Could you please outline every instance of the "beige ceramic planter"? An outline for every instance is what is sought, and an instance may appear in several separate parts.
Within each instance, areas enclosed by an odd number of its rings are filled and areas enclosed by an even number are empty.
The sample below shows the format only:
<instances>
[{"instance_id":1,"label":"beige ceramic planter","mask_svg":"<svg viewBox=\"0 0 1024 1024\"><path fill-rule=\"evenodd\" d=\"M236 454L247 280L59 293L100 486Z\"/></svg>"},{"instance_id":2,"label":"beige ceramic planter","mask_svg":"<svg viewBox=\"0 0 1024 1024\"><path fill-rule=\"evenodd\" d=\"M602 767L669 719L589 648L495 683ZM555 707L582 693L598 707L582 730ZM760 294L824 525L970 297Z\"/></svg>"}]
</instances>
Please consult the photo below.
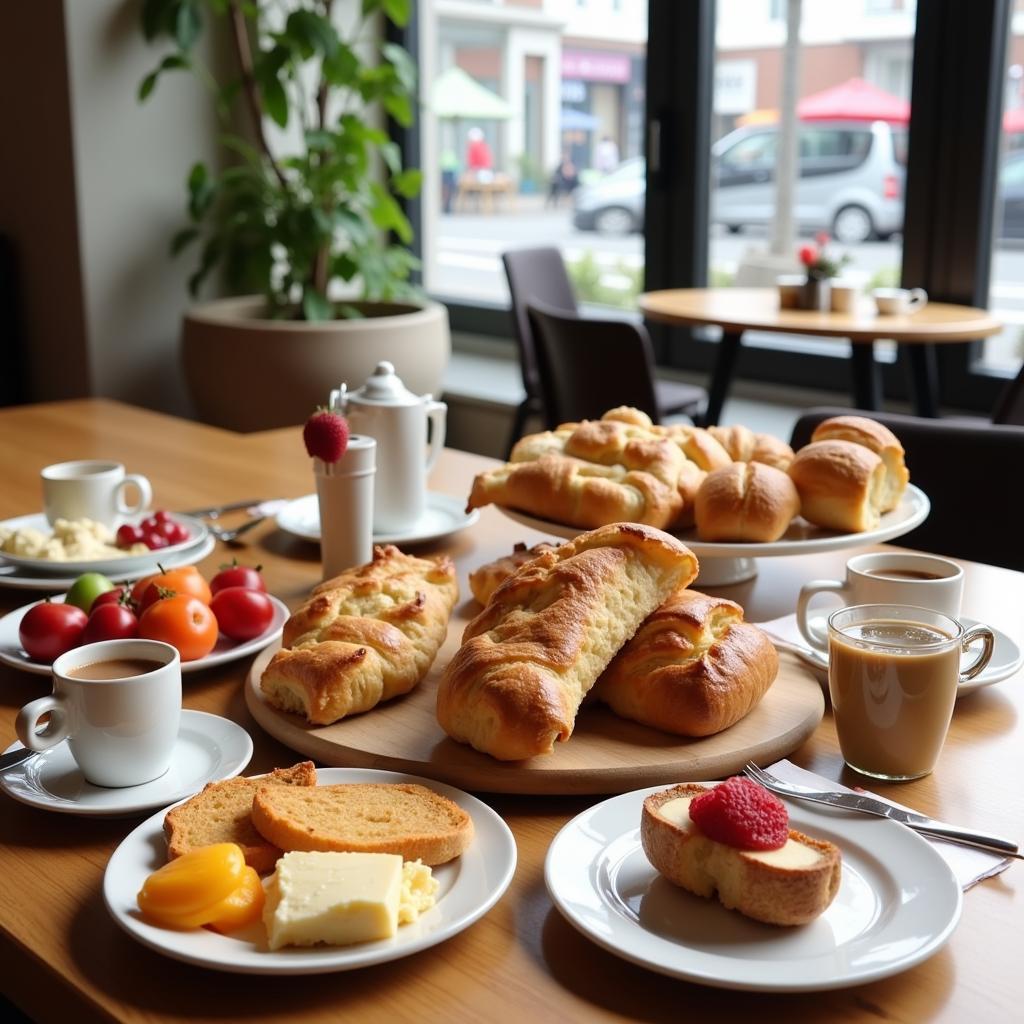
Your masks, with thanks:
<instances>
[{"instance_id":1,"label":"beige ceramic planter","mask_svg":"<svg viewBox=\"0 0 1024 1024\"><path fill-rule=\"evenodd\" d=\"M210 424L245 432L303 423L317 405L326 405L330 391L345 381L351 389L361 386L380 360L390 360L410 391L439 395L451 348L446 308L438 303L359 304L367 314L363 319L314 323L261 319L262 297L220 299L193 308L184 318L183 359L186 378L200 418Z\"/></svg>"}]
</instances>

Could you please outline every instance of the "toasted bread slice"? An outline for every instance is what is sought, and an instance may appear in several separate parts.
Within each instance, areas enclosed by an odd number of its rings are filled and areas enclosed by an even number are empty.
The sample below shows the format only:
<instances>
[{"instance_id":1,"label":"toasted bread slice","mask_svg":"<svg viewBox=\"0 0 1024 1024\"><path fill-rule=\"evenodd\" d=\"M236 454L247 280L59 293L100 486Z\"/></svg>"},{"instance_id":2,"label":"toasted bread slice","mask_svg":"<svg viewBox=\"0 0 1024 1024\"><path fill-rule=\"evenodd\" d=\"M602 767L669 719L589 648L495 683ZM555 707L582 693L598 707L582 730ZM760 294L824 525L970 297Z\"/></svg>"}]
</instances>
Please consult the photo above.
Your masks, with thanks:
<instances>
[{"instance_id":1,"label":"toasted bread slice","mask_svg":"<svg viewBox=\"0 0 1024 1024\"><path fill-rule=\"evenodd\" d=\"M282 851L266 841L253 826L250 815L253 799L259 787L289 789L315 787L317 779L314 762L306 761L284 769L275 769L267 775L256 777L237 777L209 784L191 799L171 809L165 817L164 828L168 843L168 857L173 859L197 847L224 842L234 842L242 848L247 864L262 874L273 870Z\"/></svg>"},{"instance_id":2,"label":"toasted bread slice","mask_svg":"<svg viewBox=\"0 0 1024 1024\"><path fill-rule=\"evenodd\" d=\"M400 854L407 861L419 860L428 865L440 865L462 854L473 838L473 825L470 816L456 804L424 786L404 783L370 783L323 786L309 790L270 785L260 787L252 803L252 822L264 839L285 851L332 851Z\"/></svg>"},{"instance_id":3,"label":"toasted bread slice","mask_svg":"<svg viewBox=\"0 0 1024 1024\"><path fill-rule=\"evenodd\" d=\"M790 829L788 841L781 850L755 851L738 849L706 837L689 818L688 801L707 789L697 784L682 784L650 796L644 801L641 825L641 844L651 864L671 882L700 896L711 897L716 893L723 904L759 921L777 925L800 925L815 919L830 905L838 890L841 877L840 850L833 844Z\"/></svg>"}]
</instances>

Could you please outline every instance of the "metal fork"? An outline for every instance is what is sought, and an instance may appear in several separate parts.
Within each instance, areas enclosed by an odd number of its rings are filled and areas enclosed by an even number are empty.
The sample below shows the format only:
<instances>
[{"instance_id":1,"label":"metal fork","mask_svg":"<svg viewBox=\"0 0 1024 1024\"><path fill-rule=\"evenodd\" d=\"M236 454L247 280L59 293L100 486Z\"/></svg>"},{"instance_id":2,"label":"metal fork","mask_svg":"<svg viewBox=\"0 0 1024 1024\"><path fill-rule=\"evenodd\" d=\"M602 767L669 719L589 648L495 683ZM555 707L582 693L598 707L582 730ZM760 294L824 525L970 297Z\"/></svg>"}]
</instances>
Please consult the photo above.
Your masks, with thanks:
<instances>
[{"instance_id":1,"label":"metal fork","mask_svg":"<svg viewBox=\"0 0 1024 1024\"><path fill-rule=\"evenodd\" d=\"M237 538L243 535L264 521L268 516L260 515L249 520L234 528L225 528L213 523L206 523L207 528L216 539L229 544L235 542Z\"/></svg>"},{"instance_id":2,"label":"metal fork","mask_svg":"<svg viewBox=\"0 0 1024 1024\"><path fill-rule=\"evenodd\" d=\"M865 794L811 790L783 781L750 762L744 768L745 775L776 794L792 798L870 814L895 820L922 834L967 846L983 849L1001 856L1024 859L1017 843L995 835L953 826L917 813L905 810Z\"/></svg>"}]
</instances>

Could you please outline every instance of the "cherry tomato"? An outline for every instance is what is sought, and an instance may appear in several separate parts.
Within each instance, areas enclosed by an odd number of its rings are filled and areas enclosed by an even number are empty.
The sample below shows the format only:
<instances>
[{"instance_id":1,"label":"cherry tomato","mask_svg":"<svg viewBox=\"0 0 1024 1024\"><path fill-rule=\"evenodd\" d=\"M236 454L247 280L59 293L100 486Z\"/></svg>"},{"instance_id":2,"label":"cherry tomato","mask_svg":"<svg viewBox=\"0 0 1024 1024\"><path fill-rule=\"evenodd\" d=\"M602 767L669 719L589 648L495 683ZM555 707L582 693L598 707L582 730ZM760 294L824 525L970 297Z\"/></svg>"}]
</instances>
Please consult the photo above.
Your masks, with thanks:
<instances>
[{"instance_id":1,"label":"cherry tomato","mask_svg":"<svg viewBox=\"0 0 1024 1024\"><path fill-rule=\"evenodd\" d=\"M137 635L138 620L133 611L123 605L108 602L97 607L91 612L82 634L81 643L85 644L100 641L119 639L132 639Z\"/></svg>"},{"instance_id":2,"label":"cherry tomato","mask_svg":"<svg viewBox=\"0 0 1024 1024\"><path fill-rule=\"evenodd\" d=\"M124 524L117 529L116 540L117 546L124 548L128 548L135 544L144 542L144 538L143 531L137 526L129 524Z\"/></svg>"},{"instance_id":3,"label":"cherry tomato","mask_svg":"<svg viewBox=\"0 0 1024 1024\"><path fill-rule=\"evenodd\" d=\"M143 578L137 581L133 586L131 592L131 601L137 605L141 605L143 595L150 584L161 574L157 573Z\"/></svg>"},{"instance_id":4,"label":"cherry tomato","mask_svg":"<svg viewBox=\"0 0 1024 1024\"><path fill-rule=\"evenodd\" d=\"M173 591L177 595L186 594L196 597L208 606L212 598L210 586L195 566L183 566L165 571L148 578L147 586L143 588L138 599L140 605L144 610L160 598L159 590Z\"/></svg>"},{"instance_id":5,"label":"cherry tomato","mask_svg":"<svg viewBox=\"0 0 1024 1024\"><path fill-rule=\"evenodd\" d=\"M274 610L271 600L264 592L238 587L228 587L217 592L214 596L211 606L221 633L233 640L244 641L258 637L267 630L273 618Z\"/></svg>"},{"instance_id":6,"label":"cherry tomato","mask_svg":"<svg viewBox=\"0 0 1024 1024\"><path fill-rule=\"evenodd\" d=\"M185 594L181 594L158 601L146 610L139 621L138 634L140 638L159 640L177 647L182 661L192 661L202 658L212 650L216 643L218 632L217 620L209 607L196 597Z\"/></svg>"},{"instance_id":7,"label":"cherry tomato","mask_svg":"<svg viewBox=\"0 0 1024 1024\"><path fill-rule=\"evenodd\" d=\"M154 511L152 518L157 524L163 524L171 521L170 513L167 510L159 509Z\"/></svg>"},{"instance_id":8,"label":"cherry tomato","mask_svg":"<svg viewBox=\"0 0 1024 1024\"><path fill-rule=\"evenodd\" d=\"M83 610L72 605L44 602L31 607L23 617L19 626L19 638L23 648L33 660L50 663L62 654L82 643L82 635L88 619Z\"/></svg>"},{"instance_id":9,"label":"cherry tomato","mask_svg":"<svg viewBox=\"0 0 1024 1024\"><path fill-rule=\"evenodd\" d=\"M96 597L89 609L89 615L103 604L119 604L127 606L132 603L129 589L125 584L115 586L112 590L105 592Z\"/></svg>"},{"instance_id":10,"label":"cherry tomato","mask_svg":"<svg viewBox=\"0 0 1024 1024\"><path fill-rule=\"evenodd\" d=\"M251 567L239 565L236 560L230 565L222 566L220 571L212 579L210 585L211 592L214 596L220 591L228 588L239 587L251 590L266 592L266 587L262 574L262 566Z\"/></svg>"}]
</instances>

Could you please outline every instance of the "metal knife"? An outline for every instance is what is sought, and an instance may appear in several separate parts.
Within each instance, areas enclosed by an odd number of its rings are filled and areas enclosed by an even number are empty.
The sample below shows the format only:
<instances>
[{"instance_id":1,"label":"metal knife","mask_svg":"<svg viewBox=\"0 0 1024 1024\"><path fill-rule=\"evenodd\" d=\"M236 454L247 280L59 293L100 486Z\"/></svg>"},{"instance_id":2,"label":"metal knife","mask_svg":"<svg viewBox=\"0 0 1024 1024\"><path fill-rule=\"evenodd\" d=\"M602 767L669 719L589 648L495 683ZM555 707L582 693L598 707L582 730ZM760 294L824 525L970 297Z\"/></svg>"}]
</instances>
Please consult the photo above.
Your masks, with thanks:
<instances>
[{"instance_id":1,"label":"metal knife","mask_svg":"<svg viewBox=\"0 0 1024 1024\"><path fill-rule=\"evenodd\" d=\"M20 747L7 753L0 755L0 773L16 766L35 756L36 752L24 747Z\"/></svg>"},{"instance_id":2,"label":"metal knife","mask_svg":"<svg viewBox=\"0 0 1024 1024\"><path fill-rule=\"evenodd\" d=\"M265 499L247 499L209 507L184 511L180 514L196 517L205 517L214 518L225 513L244 509L261 504Z\"/></svg>"}]
</instances>

